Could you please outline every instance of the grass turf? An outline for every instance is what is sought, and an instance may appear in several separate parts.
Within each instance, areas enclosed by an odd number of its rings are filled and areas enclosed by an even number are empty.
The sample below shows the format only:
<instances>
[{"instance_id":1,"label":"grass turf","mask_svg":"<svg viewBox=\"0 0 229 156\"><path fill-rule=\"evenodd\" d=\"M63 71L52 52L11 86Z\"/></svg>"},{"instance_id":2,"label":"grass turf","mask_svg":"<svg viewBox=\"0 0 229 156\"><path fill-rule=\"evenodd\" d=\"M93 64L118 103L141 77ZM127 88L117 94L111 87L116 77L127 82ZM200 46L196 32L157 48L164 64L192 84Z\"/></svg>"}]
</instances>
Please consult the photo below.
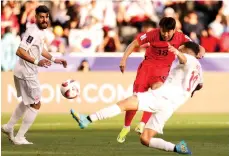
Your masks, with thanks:
<instances>
[{"instance_id":1,"label":"grass turf","mask_svg":"<svg viewBox=\"0 0 229 156\"><path fill-rule=\"evenodd\" d=\"M128 136L126 142L122 144L117 143L116 138L122 126L123 120L123 115L121 115L112 119L106 120L92 124L88 129L83 130L79 129L74 120L67 114L58 114L52 115L40 114L31 128L27 135L27 140L34 142L34 145L19 146L11 145L4 134L1 135L1 152L2 156L47 156L49 155L62 156L66 155L69 156L73 155L76 156L149 156L153 155L155 156L169 156L176 155L178 154L166 152L145 147L140 144L138 135L132 130ZM194 156L227 156L229 153L229 114L175 114L167 123L164 129L164 135L157 137L161 137L164 139L176 143L183 139L187 142ZM2 123L6 123L9 118L9 114L2 114ZM134 129L141 114L138 114L132 125L132 129ZM16 125L15 130L18 130L19 125Z\"/></svg>"}]
</instances>

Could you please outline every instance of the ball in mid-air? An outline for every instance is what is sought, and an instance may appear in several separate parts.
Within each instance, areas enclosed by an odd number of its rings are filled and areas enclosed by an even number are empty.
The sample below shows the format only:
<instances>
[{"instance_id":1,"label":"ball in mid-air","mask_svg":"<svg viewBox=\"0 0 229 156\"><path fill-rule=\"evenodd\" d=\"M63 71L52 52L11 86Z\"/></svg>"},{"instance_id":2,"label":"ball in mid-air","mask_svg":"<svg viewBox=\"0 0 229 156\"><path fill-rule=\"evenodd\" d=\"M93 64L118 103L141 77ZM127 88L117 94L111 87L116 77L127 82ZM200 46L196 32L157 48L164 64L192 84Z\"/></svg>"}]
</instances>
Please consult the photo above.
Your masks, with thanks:
<instances>
[{"instance_id":1,"label":"ball in mid-air","mask_svg":"<svg viewBox=\"0 0 229 156\"><path fill-rule=\"evenodd\" d=\"M68 80L64 81L61 85L61 92L64 97L68 99L73 99L77 97L78 95L79 97L80 92L79 87L77 82L73 80Z\"/></svg>"}]
</instances>

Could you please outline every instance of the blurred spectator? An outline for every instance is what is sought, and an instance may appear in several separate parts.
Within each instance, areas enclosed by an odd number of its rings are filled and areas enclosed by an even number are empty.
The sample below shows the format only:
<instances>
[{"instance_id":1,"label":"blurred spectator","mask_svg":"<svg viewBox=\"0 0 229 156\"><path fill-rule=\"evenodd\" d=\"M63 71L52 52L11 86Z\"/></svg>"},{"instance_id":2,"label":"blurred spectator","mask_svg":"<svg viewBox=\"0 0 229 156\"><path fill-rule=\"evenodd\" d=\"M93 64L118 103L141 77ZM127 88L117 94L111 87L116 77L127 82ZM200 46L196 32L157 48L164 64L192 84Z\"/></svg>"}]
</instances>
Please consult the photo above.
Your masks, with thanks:
<instances>
[{"instance_id":1,"label":"blurred spectator","mask_svg":"<svg viewBox=\"0 0 229 156\"><path fill-rule=\"evenodd\" d=\"M210 26L206 32L206 30L202 31L202 35L200 39L200 45L204 47L207 53L208 52L218 52L219 50L219 42L218 38L217 38L213 35L213 31L211 27Z\"/></svg>"},{"instance_id":2,"label":"blurred spectator","mask_svg":"<svg viewBox=\"0 0 229 156\"><path fill-rule=\"evenodd\" d=\"M229 32L224 32L226 33L223 33L220 39L220 51L223 52L229 52Z\"/></svg>"},{"instance_id":3,"label":"blurred spectator","mask_svg":"<svg viewBox=\"0 0 229 156\"><path fill-rule=\"evenodd\" d=\"M83 60L82 60L77 70L77 71L86 72L87 72L91 71L89 64L89 62L85 59Z\"/></svg>"},{"instance_id":4,"label":"blurred spectator","mask_svg":"<svg viewBox=\"0 0 229 156\"><path fill-rule=\"evenodd\" d=\"M79 12L79 7L76 3L76 0L66 0L65 3L66 8L67 10L67 14L66 12L67 16L69 16L70 19L74 19L73 18L78 16ZM63 0L59 0L61 1Z\"/></svg>"},{"instance_id":5,"label":"blurred spectator","mask_svg":"<svg viewBox=\"0 0 229 156\"><path fill-rule=\"evenodd\" d=\"M103 52L113 52L120 51L121 49L121 45L118 34L113 30L111 29L110 31L109 28L106 28L109 30L105 30L105 36L103 41L99 47L98 51Z\"/></svg>"},{"instance_id":6,"label":"blurred spectator","mask_svg":"<svg viewBox=\"0 0 229 156\"><path fill-rule=\"evenodd\" d=\"M196 34L199 38L203 29L204 31L204 27L203 25L198 19L198 17L196 13L195 12L191 12L184 18L183 31L184 33L190 36L191 32L194 32L191 34L195 33L195 36Z\"/></svg>"},{"instance_id":7,"label":"blurred spectator","mask_svg":"<svg viewBox=\"0 0 229 156\"><path fill-rule=\"evenodd\" d=\"M51 13L53 25L58 25L58 24L62 25L70 19L70 16L67 15L67 11L66 6L64 1L60 0L52 0L52 8L50 12Z\"/></svg>"},{"instance_id":8,"label":"blurred spectator","mask_svg":"<svg viewBox=\"0 0 229 156\"><path fill-rule=\"evenodd\" d=\"M55 36L54 40L51 42L50 49L51 52L57 52L64 53L65 51L65 47L66 43L65 45L65 39L61 36L63 36L63 28L60 26L55 26L53 30L53 32Z\"/></svg>"},{"instance_id":9,"label":"blurred spectator","mask_svg":"<svg viewBox=\"0 0 229 156\"><path fill-rule=\"evenodd\" d=\"M14 0L6 0L6 4L10 6L14 15L18 15L20 13L20 9L19 2Z\"/></svg>"},{"instance_id":10,"label":"blurred spectator","mask_svg":"<svg viewBox=\"0 0 229 156\"><path fill-rule=\"evenodd\" d=\"M12 29L12 33L16 35L19 31L19 25L16 15L13 14L13 11L9 5L8 4L4 6L3 9L1 16L1 34L2 36L5 32L5 28L7 27L11 27Z\"/></svg>"},{"instance_id":11,"label":"blurred spectator","mask_svg":"<svg viewBox=\"0 0 229 156\"><path fill-rule=\"evenodd\" d=\"M35 0L25 1L3 0L1 3L1 18L2 23L1 30L3 35L6 26L10 26L14 34L19 33L21 38L26 29L30 24L35 22L35 8L41 3L47 5L50 9L50 26L47 31L47 37L46 41L49 45L53 41L53 46L57 51L66 52L76 51L93 53L97 51L123 51L126 47L133 39L139 33L143 31L143 26L146 21L154 21L157 25L160 17L167 16L175 18L176 22L176 29L181 30L193 40L198 43L204 40L213 40L213 36L223 40L220 43L220 49L227 51L227 33L229 30L229 0L215 1L195 1L179 0L175 1L171 0L154 1L150 0L124 1L112 1L90 0L62 0L40 1ZM63 30L61 37L53 34L53 30L56 26L61 26ZM201 36L201 32L208 27L212 27L211 36ZM60 49L59 44L64 39L64 47ZM113 37L113 32L110 30L114 30L118 33ZM103 29L107 29L112 32L103 32ZM141 51L143 49L137 49L137 51Z\"/></svg>"},{"instance_id":12,"label":"blurred spectator","mask_svg":"<svg viewBox=\"0 0 229 156\"><path fill-rule=\"evenodd\" d=\"M194 4L194 9L198 14L200 21L202 21L203 24L207 26L208 25L213 21L218 13L219 10L222 6L222 1L195 1Z\"/></svg>"},{"instance_id":13,"label":"blurred spectator","mask_svg":"<svg viewBox=\"0 0 229 156\"><path fill-rule=\"evenodd\" d=\"M81 6L80 9L80 21L79 26L80 28L93 29L102 29L103 25L102 26L102 21L104 17L103 14L103 8L101 6L102 3L94 0L91 0L91 2Z\"/></svg>"},{"instance_id":14,"label":"blurred spectator","mask_svg":"<svg viewBox=\"0 0 229 156\"><path fill-rule=\"evenodd\" d=\"M34 23L35 21L35 10L37 6L37 2L35 1L26 1L22 8L21 9L20 16L19 14L20 24L20 35L22 35L25 31L26 29L29 25Z\"/></svg>"},{"instance_id":15,"label":"blurred spectator","mask_svg":"<svg viewBox=\"0 0 229 156\"><path fill-rule=\"evenodd\" d=\"M17 59L16 51L18 47L20 42L20 38L15 36L12 32L11 28L10 27L6 27L5 29L5 33L1 41L1 69L4 71L11 71L13 70L16 63Z\"/></svg>"},{"instance_id":16,"label":"blurred spectator","mask_svg":"<svg viewBox=\"0 0 229 156\"><path fill-rule=\"evenodd\" d=\"M115 7L113 2L111 1L105 1L101 2L104 4L104 11L103 26L105 26L111 28L115 28L117 25L116 18L116 14L114 9Z\"/></svg>"},{"instance_id":17,"label":"blurred spectator","mask_svg":"<svg viewBox=\"0 0 229 156\"><path fill-rule=\"evenodd\" d=\"M176 21L176 28L177 30L181 30L182 29L182 25L180 21L179 20L179 14L175 12L173 8L169 7L165 9L164 12L164 16L167 17L173 17Z\"/></svg>"},{"instance_id":18,"label":"blurred spectator","mask_svg":"<svg viewBox=\"0 0 229 156\"><path fill-rule=\"evenodd\" d=\"M213 22L209 24L211 25L208 25L212 28L213 32L213 34L214 36L219 38L222 34L224 31L223 19L222 15L218 14Z\"/></svg>"},{"instance_id":19,"label":"blurred spectator","mask_svg":"<svg viewBox=\"0 0 229 156\"><path fill-rule=\"evenodd\" d=\"M200 43L200 41L196 33L195 32L191 32L189 36L192 41L198 44Z\"/></svg>"},{"instance_id":20,"label":"blurred spectator","mask_svg":"<svg viewBox=\"0 0 229 156\"><path fill-rule=\"evenodd\" d=\"M158 16L157 16L154 8L152 3L154 2L147 0L142 0L140 1L123 1L123 6L124 4L126 9L124 13L124 18L126 22L131 24L131 25L136 27L140 33L141 30L141 23L150 19L150 20L158 22L159 20Z\"/></svg>"}]
</instances>

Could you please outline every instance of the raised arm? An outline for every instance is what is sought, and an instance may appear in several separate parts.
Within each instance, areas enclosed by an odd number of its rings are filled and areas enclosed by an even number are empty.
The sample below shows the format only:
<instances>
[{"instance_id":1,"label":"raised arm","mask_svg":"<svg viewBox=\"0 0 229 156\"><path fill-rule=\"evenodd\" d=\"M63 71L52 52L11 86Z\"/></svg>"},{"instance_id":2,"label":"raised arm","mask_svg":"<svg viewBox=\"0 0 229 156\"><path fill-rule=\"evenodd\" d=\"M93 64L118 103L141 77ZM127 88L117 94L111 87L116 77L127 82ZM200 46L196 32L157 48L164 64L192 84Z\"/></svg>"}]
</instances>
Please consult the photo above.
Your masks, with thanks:
<instances>
[{"instance_id":1,"label":"raised arm","mask_svg":"<svg viewBox=\"0 0 229 156\"><path fill-rule=\"evenodd\" d=\"M177 49L176 48L172 46L168 43L169 44L168 49L169 51L174 53L177 57L181 65L182 64L186 64L187 60L186 56Z\"/></svg>"}]
</instances>

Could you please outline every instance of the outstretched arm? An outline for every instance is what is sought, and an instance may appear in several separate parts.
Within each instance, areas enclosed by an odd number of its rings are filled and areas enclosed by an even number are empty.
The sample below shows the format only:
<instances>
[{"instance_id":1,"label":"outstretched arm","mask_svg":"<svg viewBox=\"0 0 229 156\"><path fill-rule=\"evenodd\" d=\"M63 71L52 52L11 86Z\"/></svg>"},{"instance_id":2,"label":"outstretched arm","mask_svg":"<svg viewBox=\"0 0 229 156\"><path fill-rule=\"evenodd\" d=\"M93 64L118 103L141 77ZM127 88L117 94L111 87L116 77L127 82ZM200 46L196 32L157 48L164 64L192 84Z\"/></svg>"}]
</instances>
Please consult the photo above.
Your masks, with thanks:
<instances>
[{"instance_id":1,"label":"outstretched arm","mask_svg":"<svg viewBox=\"0 0 229 156\"><path fill-rule=\"evenodd\" d=\"M49 52L47 52L45 48L43 48L42 55L44 57L47 59L52 61L57 64L62 64L65 69L67 67L67 63L66 60L62 59L57 59L52 56Z\"/></svg>"},{"instance_id":2,"label":"outstretched arm","mask_svg":"<svg viewBox=\"0 0 229 156\"><path fill-rule=\"evenodd\" d=\"M168 43L169 47L168 45L168 50L174 53L177 57L181 65L182 64L186 64L187 60L186 56L177 49L176 48L172 46Z\"/></svg>"}]
</instances>

